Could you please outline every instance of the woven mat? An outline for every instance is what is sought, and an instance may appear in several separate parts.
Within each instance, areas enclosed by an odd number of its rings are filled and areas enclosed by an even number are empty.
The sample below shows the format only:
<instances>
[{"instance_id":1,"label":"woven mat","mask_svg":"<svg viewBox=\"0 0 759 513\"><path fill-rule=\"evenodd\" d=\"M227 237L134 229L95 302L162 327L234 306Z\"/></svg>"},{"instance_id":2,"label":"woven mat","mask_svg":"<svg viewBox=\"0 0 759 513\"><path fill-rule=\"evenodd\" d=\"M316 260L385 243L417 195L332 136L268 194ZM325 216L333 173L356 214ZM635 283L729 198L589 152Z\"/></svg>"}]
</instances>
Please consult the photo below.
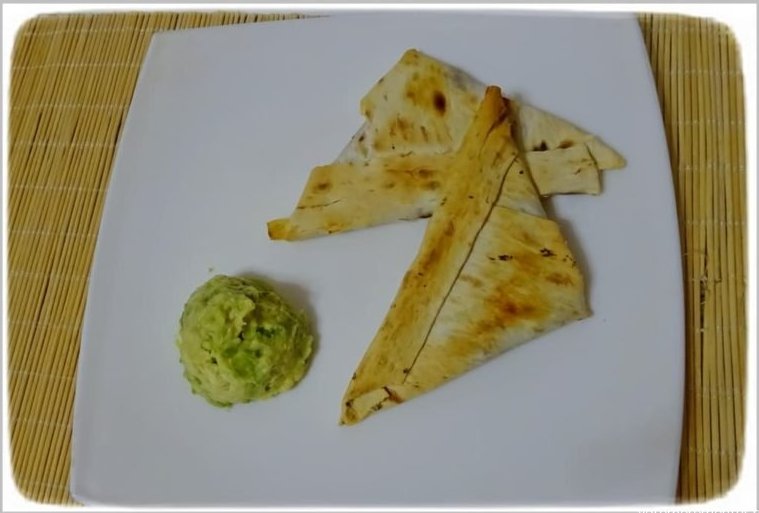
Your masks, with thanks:
<instances>
[{"instance_id":1,"label":"woven mat","mask_svg":"<svg viewBox=\"0 0 759 513\"><path fill-rule=\"evenodd\" d=\"M68 491L74 388L88 277L114 155L142 61L154 31L273 20L288 17L232 13L125 13L40 16L30 21L17 33L11 67L9 181L9 391L11 458L15 480L21 492L32 500L49 503L73 503ZM676 190L685 275L686 333L686 396L678 497L682 501L701 501L724 493L736 480L743 451L744 400L746 349L745 289L746 231L744 103L742 77L736 42L725 26L701 19L643 14L639 19L652 64L663 111Z\"/></svg>"}]
</instances>

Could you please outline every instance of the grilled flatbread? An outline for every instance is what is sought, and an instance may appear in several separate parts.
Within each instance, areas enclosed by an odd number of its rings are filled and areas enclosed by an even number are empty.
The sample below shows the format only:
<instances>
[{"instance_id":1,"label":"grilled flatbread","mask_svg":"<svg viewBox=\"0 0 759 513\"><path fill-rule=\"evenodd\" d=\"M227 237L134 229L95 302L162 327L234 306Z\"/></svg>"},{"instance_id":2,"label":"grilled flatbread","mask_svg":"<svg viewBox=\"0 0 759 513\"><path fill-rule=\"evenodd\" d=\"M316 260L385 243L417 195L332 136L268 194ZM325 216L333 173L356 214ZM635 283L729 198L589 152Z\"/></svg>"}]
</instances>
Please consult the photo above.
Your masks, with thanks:
<instances>
[{"instance_id":1,"label":"grilled flatbread","mask_svg":"<svg viewBox=\"0 0 759 513\"><path fill-rule=\"evenodd\" d=\"M581 144L565 148L558 148L553 150L529 152L525 154L530 173L537 186L540 194L544 196L571 193L599 194L601 190L598 169L596 164L586 145ZM562 169L567 171L559 173L555 169Z\"/></svg>"},{"instance_id":2,"label":"grilled flatbread","mask_svg":"<svg viewBox=\"0 0 759 513\"><path fill-rule=\"evenodd\" d=\"M585 300L583 279L555 222L507 208L495 206L477 238L470 254L452 286L443 292L444 299L431 324L415 328L413 336L427 332L419 338L408 338L404 330L395 330L393 340L378 335L357 370L343 400L341 423L352 424L381 409L396 405L431 390L506 351L547 332L590 315ZM395 325L402 314L398 307L389 312L384 325ZM431 304L439 303L432 296L426 296ZM401 297L406 286L405 282L398 293ZM397 351L407 344L410 351Z\"/></svg>"},{"instance_id":3,"label":"grilled flatbread","mask_svg":"<svg viewBox=\"0 0 759 513\"><path fill-rule=\"evenodd\" d=\"M430 154L448 153L457 149L484 95L485 86L472 78L464 72L413 49L405 52L401 59L374 86L361 100L361 113L368 121L338 158L339 162L346 161L367 160L391 154L421 153Z\"/></svg>"},{"instance_id":4,"label":"grilled flatbread","mask_svg":"<svg viewBox=\"0 0 759 513\"><path fill-rule=\"evenodd\" d=\"M401 58L372 88L361 101L361 113L367 120L338 157L336 162L362 161L385 155L415 153L448 153L457 149L473 115L483 97L485 85L463 71L412 48L406 51ZM559 118L539 109L511 99L516 114L517 142L524 153L548 151L585 144L599 169L616 169L624 166L625 162L621 156L594 136Z\"/></svg>"},{"instance_id":5,"label":"grilled flatbread","mask_svg":"<svg viewBox=\"0 0 759 513\"><path fill-rule=\"evenodd\" d=\"M484 94L486 86L461 70L412 48L380 79L361 101L361 112L366 121L339 156L337 162L366 160L390 154L425 153L448 153L457 149L471 119ZM625 161L619 154L598 139L568 122L539 109L511 99L512 107L516 114L517 142L523 153L541 152L585 145L596 165L596 170L609 170L624 167ZM575 171L562 165L564 160L560 157L555 166L557 173Z\"/></svg>"},{"instance_id":6,"label":"grilled flatbread","mask_svg":"<svg viewBox=\"0 0 759 513\"><path fill-rule=\"evenodd\" d=\"M522 151L529 157L529 153L571 148L577 145L584 145L587 149L596 165L598 170L609 170L618 169L625 166L625 159L611 148L603 143L595 136L581 130L570 123L544 111L523 103L517 103L516 107L517 111L518 140ZM562 171L572 172L572 168L556 167Z\"/></svg>"},{"instance_id":7,"label":"grilled flatbread","mask_svg":"<svg viewBox=\"0 0 759 513\"><path fill-rule=\"evenodd\" d=\"M333 233L349 231L397 221L430 217L442 198L442 184L453 170L452 165L455 155L410 155L402 157L392 156L375 158L363 163L345 162L318 167L313 170L296 208L289 218L278 219L268 222L269 237L273 240L300 240ZM520 159L520 174L531 190L542 195L573 192L580 186L588 193L600 193L600 183L587 150L583 145L570 148L553 150L528 155L529 167ZM575 167L575 172L568 174L551 173L551 161L562 159ZM543 213L543 208L536 196L529 212L534 214ZM549 154L559 152L562 156L552 158Z\"/></svg>"},{"instance_id":8,"label":"grilled flatbread","mask_svg":"<svg viewBox=\"0 0 759 513\"><path fill-rule=\"evenodd\" d=\"M451 172L451 160L458 151L476 110L484 95L485 87L464 72L415 50L408 50L391 70L380 79L361 101L361 110L367 121L333 164L317 167L312 171L296 208L288 218L276 219L268 223L269 237L275 240L295 240L358 229L392 222L430 216L441 199L441 185ZM599 194L600 190L599 170L624 166L624 160L613 150L591 135L564 121L533 107L510 101L514 114L516 141L539 193L544 196L563 193Z\"/></svg>"},{"instance_id":9,"label":"grilled flatbread","mask_svg":"<svg viewBox=\"0 0 759 513\"><path fill-rule=\"evenodd\" d=\"M405 156L393 156L379 157L363 162L343 162L315 168L312 172L296 208L289 218L278 219L268 222L269 237L274 240L297 240L398 221L429 217L439 202L443 181L452 161L452 155L411 155Z\"/></svg>"},{"instance_id":10,"label":"grilled flatbread","mask_svg":"<svg viewBox=\"0 0 759 513\"><path fill-rule=\"evenodd\" d=\"M396 405L435 388L506 350L589 314L585 300L583 279L556 223L546 219L536 189L519 156L509 162L491 160L489 153L460 152L444 190L444 198L431 220L416 259L406 274L390 311L354 374L343 399L341 424L353 424L379 410ZM507 155L517 154L514 142L505 131L492 130L484 147L499 147L493 138L503 137ZM500 184L495 199L489 200L494 184ZM471 194L477 190L489 190L485 195Z\"/></svg>"},{"instance_id":11,"label":"grilled flatbread","mask_svg":"<svg viewBox=\"0 0 759 513\"><path fill-rule=\"evenodd\" d=\"M468 258L477 237L500 195L507 172L516 159L517 149L511 134L511 118L509 114L509 103L503 99L498 87L489 87L452 165L454 179L448 180L444 187L443 198L428 226L419 252L405 276L388 315L358 368L346 394L342 422L351 423L361 419L375 408L379 408L393 394L386 387L397 383L397 377L408 373L421 349L447 295Z\"/></svg>"}]
</instances>

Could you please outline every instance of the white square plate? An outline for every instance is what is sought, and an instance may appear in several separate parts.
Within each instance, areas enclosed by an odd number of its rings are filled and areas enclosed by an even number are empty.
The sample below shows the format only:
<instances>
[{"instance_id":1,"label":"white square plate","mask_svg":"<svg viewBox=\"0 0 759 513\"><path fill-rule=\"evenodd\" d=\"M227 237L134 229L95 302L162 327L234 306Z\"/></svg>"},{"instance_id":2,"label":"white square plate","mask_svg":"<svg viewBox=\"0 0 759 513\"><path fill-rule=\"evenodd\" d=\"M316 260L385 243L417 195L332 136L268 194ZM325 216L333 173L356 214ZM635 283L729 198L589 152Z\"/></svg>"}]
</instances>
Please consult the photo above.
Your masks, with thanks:
<instances>
[{"instance_id":1,"label":"white square plate","mask_svg":"<svg viewBox=\"0 0 759 513\"><path fill-rule=\"evenodd\" d=\"M140 76L112 175L91 278L78 375L73 446L72 495L86 503L135 504L314 505L499 505L560 503L670 502L674 497L679 449L683 375L683 307L678 232L666 143L646 52L634 16L418 14L342 15L317 20L278 22L158 34L154 37ZM332 161L362 122L358 113L359 98L412 46L459 67L521 99L563 117L596 134L627 157L626 169L604 173L602 196L561 196L550 203L587 276L592 317L539 338L428 394L351 427L338 427L340 399L352 372L375 333L420 242L426 221L406 222L298 243L269 242L265 222L290 213L312 166ZM190 293L214 273L237 274L245 271L269 276L292 301L307 310L316 324L320 341L310 372L297 388L272 400L219 411L189 392L174 343L179 316Z\"/></svg>"}]
</instances>

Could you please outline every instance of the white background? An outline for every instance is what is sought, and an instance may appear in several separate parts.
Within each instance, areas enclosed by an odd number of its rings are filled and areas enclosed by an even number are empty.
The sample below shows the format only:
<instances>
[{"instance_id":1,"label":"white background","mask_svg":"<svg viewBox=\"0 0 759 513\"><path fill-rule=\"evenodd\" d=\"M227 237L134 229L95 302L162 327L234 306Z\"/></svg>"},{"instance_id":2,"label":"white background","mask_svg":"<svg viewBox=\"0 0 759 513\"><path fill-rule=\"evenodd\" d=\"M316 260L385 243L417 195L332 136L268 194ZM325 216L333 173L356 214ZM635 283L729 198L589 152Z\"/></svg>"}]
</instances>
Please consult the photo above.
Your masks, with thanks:
<instances>
[{"instance_id":1,"label":"white background","mask_svg":"<svg viewBox=\"0 0 759 513\"><path fill-rule=\"evenodd\" d=\"M514 4L503 8L620 11L676 12L710 17L728 24L740 42L746 91L746 95L749 210L749 253L750 277L754 278L756 255L756 240L755 233L756 207L754 196L756 189L755 157L756 121L756 5L664 5L630 4L612 6L585 4L545 4L537 6ZM8 112L8 97L10 57L16 32L22 23L40 13L86 10L149 10L242 9L250 11L271 12L275 10L304 12L303 4L298 8L297 4L226 4L222 6L203 4L169 4L155 5L131 4L111 5L89 4L67 5L40 4L31 6L3 5L3 112ZM723 498L695 506L674 506L670 510L736 510L756 509L757 460L756 455L756 344L748 343L749 379L747 386L747 414L746 451L739 483ZM3 421L3 511L56 511L61 508L41 505L27 501L19 494L12 480L9 457L7 424ZM749 280L749 341L756 340L756 289L754 280ZM5 314L7 291L7 261L3 254L3 305ZM7 247L5 236L7 232L7 201L3 194L3 248ZM3 191L7 191L7 148L3 144ZM3 415L7 410L7 382L3 378ZM7 318L3 315L3 340L7 339ZM3 130L3 141L7 141L7 121L4 117ZM451 9L457 7L439 4L436 9ZM308 4L309 11L318 8L320 4ZM3 343L3 361L6 361L6 347ZM632 510L637 508L614 508L619 511ZM403 9L404 3L395 6ZM343 6L357 7L350 3Z\"/></svg>"}]
</instances>

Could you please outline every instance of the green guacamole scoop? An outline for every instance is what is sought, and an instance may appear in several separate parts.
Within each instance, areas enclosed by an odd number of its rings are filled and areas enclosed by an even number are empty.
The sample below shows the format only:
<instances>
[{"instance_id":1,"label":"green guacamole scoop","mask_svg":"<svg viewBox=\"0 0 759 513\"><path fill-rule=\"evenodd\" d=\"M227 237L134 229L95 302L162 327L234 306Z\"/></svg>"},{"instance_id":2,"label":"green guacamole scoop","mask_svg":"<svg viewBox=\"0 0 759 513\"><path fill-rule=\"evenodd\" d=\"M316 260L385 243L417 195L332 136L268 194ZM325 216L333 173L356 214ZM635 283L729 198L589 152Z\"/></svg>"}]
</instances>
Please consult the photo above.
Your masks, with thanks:
<instances>
[{"instance_id":1,"label":"green guacamole scoop","mask_svg":"<svg viewBox=\"0 0 759 513\"><path fill-rule=\"evenodd\" d=\"M184 369L184 376L189 381L193 393L201 395L211 404L222 407L272 397L291 388L301 380L307 369L312 351L313 336L303 313L296 311L269 285L259 279L217 275L194 291L185 305L176 342Z\"/></svg>"}]
</instances>

